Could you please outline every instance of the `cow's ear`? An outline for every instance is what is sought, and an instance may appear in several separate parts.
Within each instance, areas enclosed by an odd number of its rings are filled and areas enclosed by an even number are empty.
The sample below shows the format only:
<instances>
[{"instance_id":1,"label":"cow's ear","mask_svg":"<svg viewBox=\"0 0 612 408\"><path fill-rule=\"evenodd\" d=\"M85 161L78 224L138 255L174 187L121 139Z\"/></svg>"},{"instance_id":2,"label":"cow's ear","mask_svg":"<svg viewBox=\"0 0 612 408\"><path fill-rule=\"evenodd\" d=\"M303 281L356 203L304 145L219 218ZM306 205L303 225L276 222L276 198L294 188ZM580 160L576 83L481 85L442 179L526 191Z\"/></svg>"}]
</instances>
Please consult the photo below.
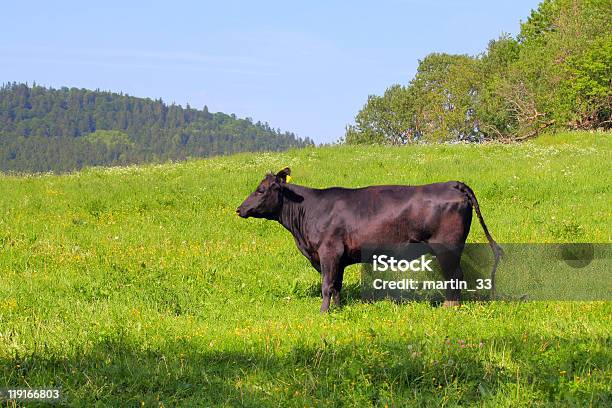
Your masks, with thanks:
<instances>
[{"instance_id":1,"label":"cow's ear","mask_svg":"<svg viewBox=\"0 0 612 408\"><path fill-rule=\"evenodd\" d=\"M276 178L283 182L287 182L287 178L290 176L291 172L290 168L289 167L285 167L285 168L281 170L276 174Z\"/></svg>"}]
</instances>

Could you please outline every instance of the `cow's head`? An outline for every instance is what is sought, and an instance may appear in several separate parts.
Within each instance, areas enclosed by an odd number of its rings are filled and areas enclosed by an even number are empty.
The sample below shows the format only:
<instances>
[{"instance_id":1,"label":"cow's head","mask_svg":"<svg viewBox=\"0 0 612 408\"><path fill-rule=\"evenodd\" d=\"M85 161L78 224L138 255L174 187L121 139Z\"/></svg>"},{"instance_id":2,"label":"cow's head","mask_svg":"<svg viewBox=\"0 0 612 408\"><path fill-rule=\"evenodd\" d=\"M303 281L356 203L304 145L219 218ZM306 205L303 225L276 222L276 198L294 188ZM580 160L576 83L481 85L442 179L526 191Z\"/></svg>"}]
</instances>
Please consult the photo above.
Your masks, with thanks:
<instances>
[{"instance_id":1,"label":"cow's head","mask_svg":"<svg viewBox=\"0 0 612 408\"><path fill-rule=\"evenodd\" d=\"M240 217L245 218L252 217L259 218L276 219L282 207L283 201L283 193L284 187L291 172L288 167L280 171L275 175L269 172L260 183L255 191L248 196L236 211Z\"/></svg>"}]
</instances>

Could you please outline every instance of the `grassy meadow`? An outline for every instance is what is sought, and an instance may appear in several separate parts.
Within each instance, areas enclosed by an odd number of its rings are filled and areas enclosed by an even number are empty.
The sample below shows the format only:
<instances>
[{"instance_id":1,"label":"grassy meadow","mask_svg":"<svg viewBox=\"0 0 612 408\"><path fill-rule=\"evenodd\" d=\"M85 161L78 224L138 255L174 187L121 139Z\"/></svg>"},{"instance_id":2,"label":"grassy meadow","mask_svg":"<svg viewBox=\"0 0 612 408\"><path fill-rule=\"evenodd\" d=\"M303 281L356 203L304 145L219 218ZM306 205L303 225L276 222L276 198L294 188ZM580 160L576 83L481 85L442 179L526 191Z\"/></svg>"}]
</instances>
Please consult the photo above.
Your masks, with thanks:
<instances>
[{"instance_id":1,"label":"grassy meadow","mask_svg":"<svg viewBox=\"0 0 612 408\"><path fill-rule=\"evenodd\" d=\"M422 302L395 304L389 301L366 303L359 299L359 266L349 268L345 277L344 307L320 316L320 277L297 249L290 234L274 221L239 219L233 211L256 186L266 171L291 166L294 183L317 187L337 185L354 187L375 184L416 184L457 179L474 188L490 231L498 242L612 242L612 135L604 133L563 133L516 145L428 145L412 147L336 147L310 148L280 153L245 154L172 164L89 170L67 175L0 176L0 387L61 387L65 406L456 406L610 406L612 402L612 305L608 302L468 302L458 309L445 309ZM469 242L486 242L482 230L474 219Z\"/></svg>"}]
</instances>

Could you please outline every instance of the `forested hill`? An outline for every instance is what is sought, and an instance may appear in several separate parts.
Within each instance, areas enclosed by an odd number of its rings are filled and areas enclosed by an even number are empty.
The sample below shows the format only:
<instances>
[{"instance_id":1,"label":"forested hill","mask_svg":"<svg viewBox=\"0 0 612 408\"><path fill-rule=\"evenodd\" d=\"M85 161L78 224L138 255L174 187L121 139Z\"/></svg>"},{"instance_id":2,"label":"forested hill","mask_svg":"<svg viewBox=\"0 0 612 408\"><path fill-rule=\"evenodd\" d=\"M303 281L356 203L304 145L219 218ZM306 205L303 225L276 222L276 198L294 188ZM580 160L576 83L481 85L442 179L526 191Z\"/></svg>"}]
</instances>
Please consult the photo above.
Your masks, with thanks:
<instances>
[{"instance_id":1,"label":"forested hill","mask_svg":"<svg viewBox=\"0 0 612 408\"><path fill-rule=\"evenodd\" d=\"M249 119L240 119L233 115L209 112L206 106L201 110L150 99L103 91L71 88L51 89L35 85L11 83L0 87L0 170L27 172L52 171L62 172L81 168L85 166L115 165L185 159L191 157L203 157L245 151L276 151L313 144L309 138L301 139L292 133L273 129L266 123L254 123Z\"/></svg>"}]
</instances>

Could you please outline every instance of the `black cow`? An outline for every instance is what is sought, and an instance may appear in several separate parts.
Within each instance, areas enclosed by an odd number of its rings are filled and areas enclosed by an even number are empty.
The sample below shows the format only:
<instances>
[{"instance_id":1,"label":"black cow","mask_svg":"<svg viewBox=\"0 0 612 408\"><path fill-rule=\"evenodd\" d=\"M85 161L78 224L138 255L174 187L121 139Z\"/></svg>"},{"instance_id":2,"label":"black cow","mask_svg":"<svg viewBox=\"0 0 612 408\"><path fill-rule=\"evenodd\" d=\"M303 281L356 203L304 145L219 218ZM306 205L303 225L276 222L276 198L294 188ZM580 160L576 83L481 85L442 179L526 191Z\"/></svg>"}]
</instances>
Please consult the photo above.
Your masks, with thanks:
<instances>
[{"instance_id":1,"label":"black cow","mask_svg":"<svg viewBox=\"0 0 612 408\"><path fill-rule=\"evenodd\" d=\"M492 279L502 251L490 235L480 211L474 192L464 183L454 181L417 186L386 185L352 189L335 187L324 189L315 189L287 183L286 179L290 174L290 169L286 168L275 174L267 174L254 192L235 210L241 218L255 217L276 220L292 233L301 252L322 275L322 301L321 312L326 312L329 308L331 297L339 306L344 268L349 265L361 262L361 250L367 246L380 245L394 245L406 243L425 243L430 245L439 262L446 280L462 279L463 275L460 267L460 258L470 229L473 206L495 256ZM447 289L445 306L459 305L460 289ZM435 251L439 247L448 248L444 251Z\"/></svg>"}]
</instances>

